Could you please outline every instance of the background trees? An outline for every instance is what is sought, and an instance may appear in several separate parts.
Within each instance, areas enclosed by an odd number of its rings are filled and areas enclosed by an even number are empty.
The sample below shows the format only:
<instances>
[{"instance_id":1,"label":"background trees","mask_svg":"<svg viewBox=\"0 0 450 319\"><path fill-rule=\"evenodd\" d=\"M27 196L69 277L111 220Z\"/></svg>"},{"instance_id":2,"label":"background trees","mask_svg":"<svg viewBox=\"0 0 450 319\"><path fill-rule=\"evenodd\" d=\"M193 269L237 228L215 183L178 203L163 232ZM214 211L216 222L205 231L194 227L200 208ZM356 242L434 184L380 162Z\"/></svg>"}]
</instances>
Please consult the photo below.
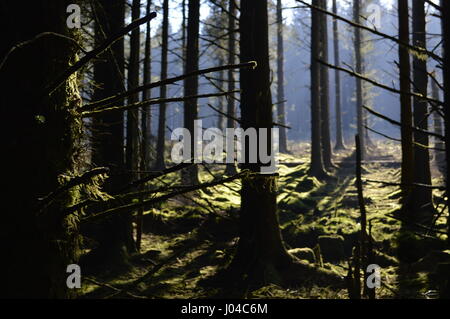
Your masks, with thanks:
<instances>
[{"instance_id":1,"label":"background trees","mask_svg":"<svg viewBox=\"0 0 450 319\"><path fill-rule=\"evenodd\" d=\"M416 296L425 288L448 294L448 222L446 165L439 164L447 150L448 125L447 7L445 3L400 0L393 6L376 0L332 1L249 1L196 0L118 1L81 1L82 22L79 29L70 29L66 23L68 2L63 1L51 6L38 0L25 9L9 0L0 4L0 24L5 46L0 49L1 102L5 110L6 174L8 178L4 219L0 228L0 237L5 255L6 295L41 297L73 297L65 284L67 264L76 263L83 267L83 285L90 285L86 295L143 297L187 294L186 296L210 295L232 283L239 283L236 294L255 297L261 285L276 283L284 295L288 286L297 284L298 294L312 293L309 284L323 286L325 296L360 297L364 267L372 263L383 264L389 287L375 291L378 297ZM193 136L195 121L202 119L204 128L281 128L278 172L261 175L262 162L250 163L248 156L243 163L175 163L166 155L174 142L167 137L176 128L187 127ZM258 132L257 151L276 142ZM355 157L352 137L358 132L363 161ZM427 272L426 280L413 281L418 272ZM27 267L36 260L41 261L32 274ZM343 291L341 277L347 277L347 292ZM199 283L216 283L210 290ZM191 149L203 147L192 139ZM331 44L335 58L328 58ZM226 280L217 286L221 273ZM430 135L435 142L430 153ZM337 73L329 79L330 69Z\"/></svg>"}]
</instances>

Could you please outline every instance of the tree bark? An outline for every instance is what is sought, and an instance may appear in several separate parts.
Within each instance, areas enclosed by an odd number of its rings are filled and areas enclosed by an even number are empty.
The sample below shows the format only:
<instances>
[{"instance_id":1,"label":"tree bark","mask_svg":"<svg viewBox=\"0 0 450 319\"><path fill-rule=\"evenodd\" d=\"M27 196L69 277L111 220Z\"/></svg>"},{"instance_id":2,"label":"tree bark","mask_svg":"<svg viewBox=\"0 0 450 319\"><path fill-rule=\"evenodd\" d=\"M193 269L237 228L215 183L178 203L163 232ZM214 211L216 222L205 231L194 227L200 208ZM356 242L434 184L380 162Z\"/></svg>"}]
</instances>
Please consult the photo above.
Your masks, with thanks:
<instances>
[{"instance_id":1,"label":"tree bark","mask_svg":"<svg viewBox=\"0 0 450 319\"><path fill-rule=\"evenodd\" d=\"M329 76L328 67L322 64L320 66L320 93L321 115L321 131L323 164L324 164L326 168L331 168L333 165L331 160L332 156L330 131L329 110ZM328 61L328 17L325 13L320 13L320 33L321 37L320 54L320 59L327 63ZM321 8L327 9L327 0L321 0L320 3Z\"/></svg>"},{"instance_id":2,"label":"tree bark","mask_svg":"<svg viewBox=\"0 0 450 319\"><path fill-rule=\"evenodd\" d=\"M284 267L291 259L283 244L279 227L277 214L276 193L277 182L275 176L261 174L256 176L243 178L241 193L240 238L233 266L241 272L254 276L265 274L271 270ZM249 61L253 60L257 62L257 66L254 70L242 69L240 73L241 95L241 119L243 128L272 128L272 105L270 85L270 71L268 53L268 34L267 1L241 0L240 29L240 61ZM258 174L261 163L251 164L247 162L242 167ZM248 143L246 143L246 155L249 149Z\"/></svg>"},{"instance_id":3,"label":"tree bark","mask_svg":"<svg viewBox=\"0 0 450 319\"><path fill-rule=\"evenodd\" d=\"M342 128L341 102L341 83L340 72L337 70L335 70L335 102L336 124L336 139L335 150L344 150L345 148L343 139ZM334 52L334 63L336 66L340 66L339 38L338 20L334 18L333 21L333 30ZM333 0L333 13L337 15L337 1Z\"/></svg>"},{"instance_id":4,"label":"tree bark","mask_svg":"<svg viewBox=\"0 0 450 319\"><path fill-rule=\"evenodd\" d=\"M235 40L235 32L233 32L235 28L235 21L234 17L236 12L235 1L229 1L229 6L228 8L229 12L232 16L228 16L228 30L229 34L228 41L228 64L231 65L235 63L235 53L236 49ZM235 107L234 92L227 97L227 128L235 128L235 121L232 119L235 118ZM227 79L228 77L228 91L235 91L235 83L233 71L232 69L229 69ZM236 163L227 163L225 171L225 174L231 176L237 174Z\"/></svg>"},{"instance_id":5,"label":"tree bark","mask_svg":"<svg viewBox=\"0 0 450 319\"><path fill-rule=\"evenodd\" d=\"M187 47L186 50L186 66L185 73L192 72L198 70L199 40L199 22L200 0L189 0L188 7ZM191 149L193 155L194 153L195 142L194 133L194 122L198 116L198 110L197 99L189 99L184 102L184 127L191 132ZM193 96L198 94L198 77L190 77L184 80L184 96ZM198 167L195 165L183 171L183 179L185 183L192 184L198 184Z\"/></svg>"},{"instance_id":6,"label":"tree bark","mask_svg":"<svg viewBox=\"0 0 450 319\"><path fill-rule=\"evenodd\" d=\"M411 98L408 94L410 91L410 61L408 49L402 46L399 46L399 61L400 83L400 90L402 93L400 94L401 116L402 164L401 172L402 191L402 209L406 212L410 211L412 185L414 181L414 154L413 143ZM405 43L409 43L409 29L408 0L398 0L399 32L399 40Z\"/></svg>"},{"instance_id":7,"label":"tree bark","mask_svg":"<svg viewBox=\"0 0 450 319\"><path fill-rule=\"evenodd\" d=\"M5 151L2 157L7 168L3 173L8 185L3 190L4 209L0 226L0 237L2 286L0 298L68 298L76 296L76 289L69 289L66 284L67 274L66 269L69 264L77 263L80 252L79 215L63 216L61 212L80 200L80 188L72 188L62 193L40 214L37 208L43 203L39 200L80 173L82 129L83 123L78 112L81 102L76 73L72 75L51 95L43 95L44 88L60 74L77 61L78 46L71 41L48 35L32 41L9 56L0 73L2 115L6 120L3 124L3 146ZM0 56L4 57L13 46L32 39L42 32L52 32L76 39L76 30L67 29L65 14L67 6L77 1L58 1L49 6L48 1L36 0L26 4L15 1L2 1L0 5L0 30L2 41Z\"/></svg>"},{"instance_id":8,"label":"tree bark","mask_svg":"<svg viewBox=\"0 0 450 319\"><path fill-rule=\"evenodd\" d=\"M138 109L127 111L127 123L126 156L126 165L127 169L130 173L129 176L131 180L135 179L139 166L139 130L138 126L139 116ZM130 54L128 72L128 89L130 90L139 86L139 68L140 46L140 35L139 28L132 30L130 41ZM132 5L132 21L139 19L140 15L140 0L133 0ZM139 101L139 95L136 93L129 96L128 100L128 104L132 104Z\"/></svg>"},{"instance_id":9,"label":"tree bark","mask_svg":"<svg viewBox=\"0 0 450 319\"><path fill-rule=\"evenodd\" d=\"M363 124L363 111L362 107L363 103L362 80L360 78L356 78L356 103L357 125L357 133L360 137L361 155L361 159L364 160L366 156L366 147L365 134ZM354 28L355 34L354 44L355 50L355 72L362 75L362 65L361 42L361 30L358 28ZM360 25L360 0L353 0L354 22Z\"/></svg>"},{"instance_id":10,"label":"tree bark","mask_svg":"<svg viewBox=\"0 0 450 319\"><path fill-rule=\"evenodd\" d=\"M283 33L283 20L281 0L277 0L276 12L277 16L277 114L277 118L276 122L285 125L286 121L285 108L284 79L284 56ZM286 127L279 127L279 136L280 140L279 149L280 152L284 153L288 152L287 143Z\"/></svg>"},{"instance_id":11,"label":"tree bark","mask_svg":"<svg viewBox=\"0 0 450 319\"><path fill-rule=\"evenodd\" d=\"M414 141L426 147L414 146L414 165L421 168L415 170L414 182L422 184L431 185L430 158L428 147L429 143L428 135L415 131L414 134ZM412 2L413 15L413 45L419 47L426 49L426 25L425 0L417 0ZM413 81L414 91L427 97L428 76L427 71L427 60L420 58L416 55L413 55ZM426 220L417 220L417 222L424 222L432 217L431 210L432 212L432 190L415 187L413 190L414 205L418 214L424 216L418 216L419 218L424 217ZM414 126L428 131L428 103L416 97L413 98L414 107ZM422 211L429 212L425 214L421 214Z\"/></svg>"},{"instance_id":12,"label":"tree bark","mask_svg":"<svg viewBox=\"0 0 450 319\"><path fill-rule=\"evenodd\" d=\"M320 19L319 14L316 10L311 9L311 68L311 116L311 164L310 175L320 178L324 176L325 174L323 163L321 140L321 113L320 90L320 66L318 61L320 57L320 33L319 35ZM314 0L313 3L315 6L319 6L320 0Z\"/></svg>"},{"instance_id":13,"label":"tree bark","mask_svg":"<svg viewBox=\"0 0 450 319\"><path fill-rule=\"evenodd\" d=\"M142 138L142 144L141 167L145 170L150 170L151 168L152 155L151 144L152 140L151 131L151 107L143 107L141 116ZM151 63L152 58L151 35L151 26L149 21L146 26L145 50L143 70L143 79L144 85L151 83L152 68ZM150 99L151 95L151 89L147 89L142 92L142 100L144 101ZM146 12L148 16L151 11L152 0L147 0Z\"/></svg>"},{"instance_id":14,"label":"tree bark","mask_svg":"<svg viewBox=\"0 0 450 319\"><path fill-rule=\"evenodd\" d=\"M156 162L156 168L160 170L165 168L165 158L164 154L165 150L165 142L166 120L166 103L161 103L159 108L158 129L157 147ZM161 58L161 75L160 80L163 80L167 78L167 72L168 64L167 66L168 52L168 39L169 17L169 11L168 0L164 0L163 5L163 12L162 35ZM165 84L160 87L160 97L165 98L167 94L167 88Z\"/></svg>"}]
</instances>

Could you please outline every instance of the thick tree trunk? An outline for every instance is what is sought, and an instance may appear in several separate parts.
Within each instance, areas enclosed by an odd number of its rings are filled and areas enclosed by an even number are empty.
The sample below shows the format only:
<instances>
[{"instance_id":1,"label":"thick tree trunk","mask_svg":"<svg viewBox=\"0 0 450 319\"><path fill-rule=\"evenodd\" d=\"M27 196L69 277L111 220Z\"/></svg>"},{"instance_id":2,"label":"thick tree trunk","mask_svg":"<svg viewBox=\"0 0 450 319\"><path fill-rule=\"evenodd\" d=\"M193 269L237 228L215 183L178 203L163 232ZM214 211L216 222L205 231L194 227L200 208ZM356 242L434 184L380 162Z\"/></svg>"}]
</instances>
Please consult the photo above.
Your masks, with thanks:
<instances>
[{"instance_id":1,"label":"thick tree trunk","mask_svg":"<svg viewBox=\"0 0 450 319\"><path fill-rule=\"evenodd\" d=\"M198 70L199 36L199 22L200 0L189 0L188 9L187 47L186 50L186 64L185 73L189 73ZM194 122L198 116L198 110L197 99L191 99L184 102L184 127L190 131L192 139L191 148L193 155L194 153L195 140L194 135ZM198 94L198 77L190 77L184 80L184 96L191 96ZM192 184L198 184L198 169L197 165L194 165L183 171L183 179L185 183Z\"/></svg>"},{"instance_id":2,"label":"thick tree trunk","mask_svg":"<svg viewBox=\"0 0 450 319\"><path fill-rule=\"evenodd\" d=\"M323 164L324 164L326 168L331 168L333 165L331 160L332 156L330 131L329 110L329 76L328 67L322 64L320 66L320 93L321 115L321 131ZM320 33L321 39L320 52L320 59L325 62L328 62L328 17L325 13L320 13ZM321 8L327 9L327 0L321 0L320 3Z\"/></svg>"},{"instance_id":3,"label":"thick tree trunk","mask_svg":"<svg viewBox=\"0 0 450 319\"><path fill-rule=\"evenodd\" d=\"M402 167L401 171L402 175L401 179L403 195L402 194L403 206L405 213L410 211L412 185L414 181L414 154L413 143L411 98L408 94L410 91L410 61L408 49L402 46L399 46L399 61L400 83L400 89L402 93L400 97L401 113L401 121L402 125L401 130L402 152ZM409 43L409 29L408 0L398 0L399 30L399 40L404 43Z\"/></svg>"},{"instance_id":4,"label":"thick tree trunk","mask_svg":"<svg viewBox=\"0 0 450 319\"><path fill-rule=\"evenodd\" d=\"M76 74L67 79L51 96L43 94L45 87L77 60L78 47L72 42L50 35L36 39L9 55L0 73L2 115L5 120L3 124L3 158L6 169L3 173L7 184L2 197L4 206L0 228L0 237L2 286L0 297L15 298L71 298L77 291L68 289L66 282L67 276L66 269L69 264L77 263L80 251L79 214L63 215L62 211L80 200L80 188L72 188L62 194L40 213L39 207L44 203L40 200L80 172L80 162L82 131L82 122L78 112L81 103ZM13 46L32 39L42 32L52 32L76 39L75 32L67 28L65 12L68 5L77 1L56 1L49 7L48 1L37 0L26 3L8 0L0 2L0 29L2 41L0 56L4 57Z\"/></svg>"},{"instance_id":5,"label":"thick tree trunk","mask_svg":"<svg viewBox=\"0 0 450 319\"><path fill-rule=\"evenodd\" d=\"M335 69L335 99L336 133L336 139L335 150L344 150L345 148L343 139L342 128L341 102L341 84L340 71ZM334 64L339 67L340 63L339 40L338 20L334 18L333 21L333 30L334 52ZM337 1L333 0L333 13L337 15Z\"/></svg>"},{"instance_id":6,"label":"thick tree trunk","mask_svg":"<svg viewBox=\"0 0 450 319\"><path fill-rule=\"evenodd\" d=\"M319 13L315 10L311 8L311 78L311 87L310 85L311 93L311 164L310 175L321 178L325 175L325 172L323 164L321 140L321 113L320 90L320 66L318 61L320 57L320 33L319 35L320 20ZM314 0L313 3L315 6L319 6L321 0Z\"/></svg>"},{"instance_id":7,"label":"thick tree trunk","mask_svg":"<svg viewBox=\"0 0 450 319\"><path fill-rule=\"evenodd\" d=\"M158 129L158 134L156 154L156 169L165 169L165 158L164 154L165 150L165 142L166 120L166 103L161 103L159 108ZM169 9L168 0L164 0L163 5L163 14L162 35L161 58L161 75L160 79L163 80L167 78L167 70L168 66L167 62L168 56L168 39L169 17ZM160 97L165 98L167 94L167 90L166 85L160 86Z\"/></svg>"},{"instance_id":8,"label":"thick tree trunk","mask_svg":"<svg viewBox=\"0 0 450 319\"><path fill-rule=\"evenodd\" d=\"M364 160L366 156L366 147L365 134L363 124L363 109L362 107L363 103L362 80L357 77L356 80L356 103L357 125L357 133L360 137L361 155L361 159ZM355 32L354 44L355 50L355 72L362 75L362 65L361 42L361 32L360 28L354 28ZM354 22L360 25L360 0L353 0Z\"/></svg>"},{"instance_id":9,"label":"thick tree trunk","mask_svg":"<svg viewBox=\"0 0 450 319\"><path fill-rule=\"evenodd\" d=\"M228 41L228 64L231 65L235 63L235 54L236 48L235 41L235 20L234 18L236 10L235 1L229 1L229 5L228 9L231 15L234 15L228 17L228 30L229 34ZM227 128L235 128L235 122L233 119L235 116L235 105L234 94L230 94L227 98ZM235 83L233 71L235 71L229 68L227 77L228 79L228 91L235 91ZM225 174L231 176L237 173L236 164L234 163L228 163L225 170Z\"/></svg>"},{"instance_id":10,"label":"thick tree trunk","mask_svg":"<svg viewBox=\"0 0 450 319\"><path fill-rule=\"evenodd\" d=\"M429 185L431 185L430 158L428 147L429 143L428 135L416 131L414 134L414 141L425 147L414 146L414 161L416 168L420 167L420 169L415 169L414 175L414 182ZM416 0L412 2L413 10L413 46L426 48L426 25L425 0ZM427 61L413 54L413 81L414 91L427 97L428 76L427 71ZM431 212L433 208L432 201L432 190L428 188L420 188L414 187L413 192L414 206L419 214L423 211ZM414 126L428 131L428 103L416 97L413 99L414 105ZM421 216L427 219L431 219L431 214L428 213Z\"/></svg>"},{"instance_id":11,"label":"thick tree trunk","mask_svg":"<svg viewBox=\"0 0 450 319\"><path fill-rule=\"evenodd\" d=\"M277 0L277 5L276 9L277 17L277 114L277 118L276 122L280 123L284 125L286 123L285 116L285 108L284 79L284 56L283 33L283 20L281 0ZM280 152L284 153L288 152L287 141L286 128L280 126L279 131L279 135L280 141L279 148Z\"/></svg>"},{"instance_id":12,"label":"thick tree trunk","mask_svg":"<svg viewBox=\"0 0 450 319\"><path fill-rule=\"evenodd\" d=\"M281 268L290 262L291 258L284 247L282 240L277 217L276 192L277 182L275 176L261 175L243 178L241 194L240 238L236 255L234 261L234 265L239 271L254 276L260 276ZM267 1L241 0L240 29L240 56L241 62L254 60L258 63L255 70L244 69L240 70L241 96L241 116L243 128L272 128L272 104L270 86L270 72L268 56L268 36ZM242 167L258 173L261 164L253 164L245 163ZM246 144L246 155L249 149Z\"/></svg>"}]
</instances>

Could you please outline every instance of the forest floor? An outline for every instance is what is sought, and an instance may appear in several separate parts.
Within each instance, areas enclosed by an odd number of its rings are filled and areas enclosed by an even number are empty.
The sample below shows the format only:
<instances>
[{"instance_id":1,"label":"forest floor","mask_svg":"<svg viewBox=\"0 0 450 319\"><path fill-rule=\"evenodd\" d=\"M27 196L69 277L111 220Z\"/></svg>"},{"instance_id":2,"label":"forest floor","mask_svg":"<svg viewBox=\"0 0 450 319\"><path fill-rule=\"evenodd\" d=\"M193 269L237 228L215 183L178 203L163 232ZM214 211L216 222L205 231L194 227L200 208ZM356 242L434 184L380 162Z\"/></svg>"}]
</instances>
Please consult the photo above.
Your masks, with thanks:
<instances>
[{"instance_id":1,"label":"forest floor","mask_svg":"<svg viewBox=\"0 0 450 319\"><path fill-rule=\"evenodd\" d=\"M317 286L313 283L299 287L283 287L273 284L250 287L246 292L235 295L225 295L221 288L213 285L209 279L230 262L237 243L240 181L236 180L225 185L218 186L173 198L145 213L141 253L134 256L127 267L116 267L112 265L100 271L89 272L83 286L83 298L127 297L127 291L134 295L152 298L212 298L217 297L240 298L348 298L347 290L340 288ZM280 227L287 249L303 248L291 251L295 255L316 265L334 271L343 277L347 274L348 261L359 235L360 224L360 214L355 183L355 157L352 149L335 152L333 161L336 167L331 171L329 180L321 181L308 176L309 160L309 143L300 143L292 151L293 155L281 155L279 167L279 189L278 202ZM428 253L435 248L442 251L444 237L432 232L428 234L411 234L408 251L411 262L407 266L407 271L400 272L397 244L401 224L396 213L400 206L398 202L399 187L375 182L400 182L400 146L387 142L375 142L369 153L370 157L363 163L364 197L372 235L375 241L376 262L381 268L381 287L376 290L377 298L433 298L438 283L434 277L435 266L443 255ZM209 166L201 171L201 182L222 177L223 166ZM161 181L161 185L179 183L178 173ZM434 227L437 231L445 229L445 217L441 216ZM442 208L441 193L435 190L435 207ZM435 176L433 184L442 185L443 181ZM320 241L321 262L318 258L317 246Z\"/></svg>"}]
</instances>

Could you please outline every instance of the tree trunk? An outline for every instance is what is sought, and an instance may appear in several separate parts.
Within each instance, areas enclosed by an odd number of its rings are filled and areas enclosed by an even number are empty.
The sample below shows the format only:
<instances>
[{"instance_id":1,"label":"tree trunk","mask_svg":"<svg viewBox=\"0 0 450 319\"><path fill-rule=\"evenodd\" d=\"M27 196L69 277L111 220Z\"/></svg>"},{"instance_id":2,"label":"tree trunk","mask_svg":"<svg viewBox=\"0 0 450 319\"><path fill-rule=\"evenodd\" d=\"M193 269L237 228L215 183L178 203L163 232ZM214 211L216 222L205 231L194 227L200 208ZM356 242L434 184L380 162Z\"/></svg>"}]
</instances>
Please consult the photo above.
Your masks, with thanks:
<instances>
[{"instance_id":1,"label":"tree trunk","mask_svg":"<svg viewBox=\"0 0 450 319\"><path fill-rule=\"evenodd\" d=\"M315 10L311 8L311 78L311 87L310 85L311 93L311 164L310 175L320 178L324 176L325 172L323 164L321 141L321 115L320 92L320 66L318 61L320 57L320 35L319 31L320 21L319 13ZM319 6L321 0L313 0L314 6Z\"/></svg>"},{"instance_id":2,"label":"tree trunk","mask_svg":"<svg viewBox=\"0 0 450 319\"><path fill-rule=\"evenodd\" d=\"M164 154L165 150L165 141L166 119L166 103L161 103L159 111L158 127L158 131L156 164L156 168L160 170L165 168L165 158ZM161 58L161 75L160 79L163 80L167 78L167 72L168 64L167 66L168 52L168 39L169 17L169 9L168 0L164 0L163 5L163 14L162 35ZM167 92L166 84L160 87L160 98L166 98Z\"/></svg>"},{"instance_id":3,"label":"tree trunk","mask_svg":"<svg viewBox=\"0 0 450 319\"><path fill-rule=\"evenodd\" d=\"M78 46L71 42L51 35L36 39L9 55L0 73L2 116L6 119L3 124L3 159L7 168L3 173L8 185L3 191L4 208L0 228L0 237L2 286L0 298L70 298L76 294L76 290L68 289L66 282L67 276L66 269L69 264L77 263L80 252L79 217L77 213L65 217L61 212L80 200L80 188L72 188L62 194L40 213L41 199L80 173L82 129L83 122L78 113L81 103L76 74L68 78L51 96L43 94L43 88L77 60ZM0 56L4 57L13 46L32 39L42 32L52 32L76 39L74 30L67 28L65 14L67 6L77 1L56 1L49 6L48 1L36 0L27 3L25 8L23 2L11 1L2 1L0 5L0 29L2 41Z\"/></svg>"},{"instance_id":4,"label":"tree trunk","mask_svg":"<svg viewBox=\"0 0 450 319\"><path fill-rule=\"evenodd\" d=\"M401 129L402 159L402 166L401 171L402 175L401 179L402 185L402 202L405 213L410 211L412 185L414 181L414 156L413 143L411 98L408 94L410 91L410 62L408 48L399 45L399 61L400 83L400 89L402 93L400 97L401 113L401 121L402 125ZM408 0L398 0L399 30L399 40L404 43L409 43L409 29Z\"/></svg>"},{"instance_id":5,"label":"tree trunk","mask_svg":"<svg viewBox=\"0 0 450 319\"><path fill-rule=\"evenodd\" d=\"M356 76L356 103L357 125L357 133L360 137L361 155L361 159L364 160L366 156L366 144L364 131L363 124L363 109L362 107L363 103L362 80ZM354 28L355 32L354 46L355 48L355 72L362 75L362 65L361 42L361 32L360 28ZM360 0L353 0L354 20L355 23L360 24Z\"/></svg>"},{"instance_id":6,"label":"tree trunk","mask_svg":"<svg viewBox=\"0 0 450 319\"><path fill-rule=\"evenodd\" d=\"M218 88L218 93L224 91L224 71L222 70L220 71L219 72L219 77L217 85L219 89ZM224 127L224 122L225 118L224 118L223 114L219 113L217 115L217 127L222 131ZM225 113L225 108L224 97L222 97L224 96L218 97L218 109L223 113ZM217 62L218 66L221 66L225 64L222 54L218 53L219 56Z\"/></svg>"},{"instance_id":7,"label":"tree trunk","mask_svg":"<svg viewBox=\"0 0 450 319\"><path fill-rule=\"evenodd\" d=\"M414 134L414 141L425 147L414 146L414 165L421 168L415 170L414 182L429 185L431 185L430 158L428 149L429 143L428 135L415 131ZM425 0L416 0L412 2L413 10L413 45L417 47L426 48L426 25ZM428 77L427 70L427 61L413 54L413 80L414 92L427 96ZM432 190L428 188L422 188L414 187L412 197L418 214L423 215L418 217L424 217L427 221L432 217L431 213L432 209ZM428 103L421 99L414 97L413 101L414 103L414 126L428 131ZM429 212L425 214L421 214L422 211Z\"/></svg>"},{"instance_id":8,"label":"tree trunk","mask_svg":"<svg viewBox=\"0 0 450 319\"><path fill-rule=\"evenodd\" d=\"M228 41L228 64L231 65L235 63L235 31L234 33L235 25L235 20L234 18L236 10L235 1L229 1L229 5L228 10L232 16L228 16L228 30L229 34ZM235 104L234 95L232 92L227 98L227 128L235 128L235 122L233 119L235 116ZM228 79L228 91L235 91L235 84L233 70L229 68L227 77ZM236 163L227 163L225 171L225 174L231 176L237 174Z\"/></svg>"},{"instance_id":9,"label":"tree trunk","mask_svg":"<svg viewBox=\"0 0 450 319\"><path fill-rule=\"evenodd\" d=\"M128 172L128 176L130 182L139 178L139 126L139 112L137 108L133 110L127 111L127 127L126 131L127 135L126 142L126 168ZM140 52L140 32L138 27L131 32L130 43L130 54L128 70L128 91L139 86L139 74ZM133 0L132 5L132 22L140 18L140 0ZM128 104L132 104L139 101L139 92L128 96ZM133 252L137 250L132 236L127 246L128 250ZM133 233L132 224L132 216L130 213L127 222L130 226L130 232Z\"/></svg>"},{"instance_id":10,"label":"tree trunk","mask_svg":"<svg viewBox=\"0 0 450 319\"><path fill-rule=\"evenodd\" d=\"M321 107L321 129L322 149L323 163L327 169L333 166L331 159L332 155L331 146L330 128L329 117L329 76L328 67L322 64L320 66L320 101ZM325 62L328 62L328 16L324 13L320 13L320 28L321 42L320 51L321 49L320 59ZM321 8L327 10L327 4L326 0L321 0L320 2Z\"/></svg>"},{"instance_id":11,"label":"tree trunk","mask_svg":"<svg viewBox=\"0 0 450 319\"><path fill-rule=\"evenodd\" d=\"M341 102L341 90L340 71L335 69L335 96L336 130L336 139L335 150L344 150L345 148L343 139L342 128ZM334 63L337 67L340 65L339 42L338 20L334 18L333 21L333 30L334 52ZM337 1L333 0L333 13L337 15Z\"/></svg>"},{"instance_id":12,"label":"tree trunk","mask_svg":"<svg viewBox=\"0 0 450 319\"><path fill-rule=\"evenodd\" d=\"M200 0L189 0L188 9L187 47L186 50L186 66L185 73L189 73L198 70L199 40L199 22ZM191 146L192 154L194 154L195 141L194 134L194 122L198 116L198 110L197 99L189 99L184 102L184 127L191 132ZM184 96L191 96L198 94L198 77L190 77L184 80ZM183 179L186 184L198 184L198 169L197 165L194 165L183 171Z\"/></svg>"},{"instance_id":13,"label":"tree trunk","mask_svg":"<svg viewBox=\"0 0 450 319\"><path fill-rule=\"evenodd\" d=\"M123 113L116 112L103 115L94 119L93 145L92 160L96 165L109 167L111 177L104 186L107 191L113 194L121 188L126 181L123 179L124 165L124 154ZM131 217L116 216L105 221L98 225L89 225L88 229L92 227L92 235L99 245L91 253L104 263L117 262L126 262L129 254L128 247L133 243ZM94 80L97 85L93 95L93 100L100 100L124 91L124 40L120 39L94 65ZM115 3L105 0L97 1L95 6L96 20L95 33L97 45L101 44L105 39L124 27L125 4L121 2Z\"/></svg>"},{"instance_id":14,"label":"tree trunk","mask_svg":"<svg viewBox=\"0 0 450 319\"><path fill-rule=\"evenodd\" d=\"M255 176L243 178L241 194L240 238L233 266L241 272L254 276L263 276L274 270L284 267L291 259L283 244L279 227L277 214L276 193L277 182L275 176L261 174ZM255 70L241 69L240 73L241 95L241 117L243 129L251 128L272 128L272 104L270 86L270 72L268 54L268 34L267 1L241 0L240 29L240 56L241 62L254 60L258 63ZM242 167L256 173L260 172L260 163L250 164L246 162ZM246 142L246 154L248 154L249 146Z\"/></svg>"},{"instance_id":15,"label":"tree trunk","mask_svg":"<svg viewBox=\"0 0 450 319\"><path fill-rule=\"evenodd\" d=\"M151 142L152 138L151 133L151 107L143 107L141 116L142 138L142 142L141 167L145 170L151 170L151 162L152 158L151 153ZM152 70L151 63L152 58L151 41L151 26L149 21L146 26L145 53L144 58L143 73L143 80L144 84L149 84L151 81ZM151 95L151 89L147 89L142 92L142 100L146 100L150 99ZM149 15L151 11L152 0L148 0L146 8L146 14Z\"/></svg>"},{"instance_id":16,"label":"tree trunk","mask_svg":"<svg viewBox=\"0 0 450 319\"><path fill-rule=\"evenodd\" d=\"M127 128L126 151L126 166L129 173L130 181L136 178L139 167L139 130L138 126L139 120L139 114L137 109L127 111ZM138 28L132 31L130 39L130 54L128 70L128 89L130 90L139 86L139 74L140 40L140 33ZM139 19L140 15L140 0L133 0L132 5L132 21ZM128 100L128 104L132 104L139 101L139 94L136 93L129 96Z\"/></svg>"},{"instance_id":17,"label":"tree trunk","mask_svg":"<svg viewBox=\"0 0 450 319\"><path fill-rule=\"evenodd\" d=\"M284 79L284 56L283 33L283 21L281 0L277 0L276 15L277 13L277 102L277 118L276 122L285 125L286 122L285 117L285 108ZM286 127L279 127L279 136L280 140L279 149L280 152L284 153L288 152L287 145Z\"/></svg>"}]
</instances>

